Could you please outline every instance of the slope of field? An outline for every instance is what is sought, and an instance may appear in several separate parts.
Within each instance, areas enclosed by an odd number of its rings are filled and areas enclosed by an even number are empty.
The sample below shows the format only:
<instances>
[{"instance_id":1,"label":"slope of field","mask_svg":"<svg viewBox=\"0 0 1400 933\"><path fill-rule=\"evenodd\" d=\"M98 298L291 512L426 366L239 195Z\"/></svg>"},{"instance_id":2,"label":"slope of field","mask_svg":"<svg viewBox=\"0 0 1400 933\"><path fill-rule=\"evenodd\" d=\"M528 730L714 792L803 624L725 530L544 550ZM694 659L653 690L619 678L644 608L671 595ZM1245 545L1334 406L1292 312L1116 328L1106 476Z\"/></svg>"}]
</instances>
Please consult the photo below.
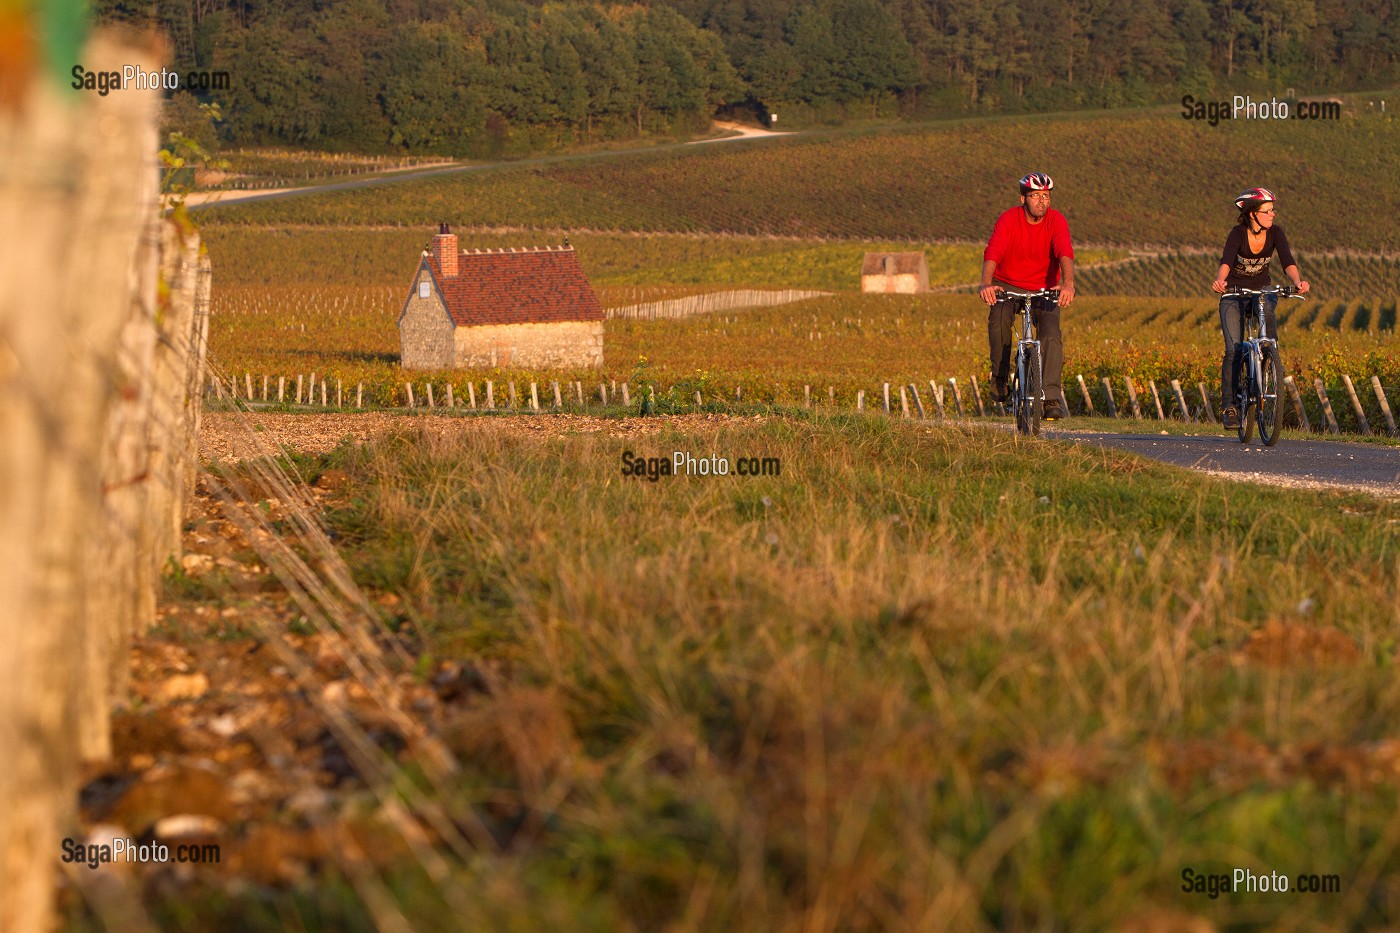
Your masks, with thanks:
<instances>
[{"instance_id":1,"label":"slope of field","mask_svg":"<svg viewBox=\"0 0 1400 933\"><path fill-rule=\"evenodd\" d=\"M1233 221L1232 197L1245 185L1265 183L1281 193L1280 218L1296 244L1314 249L1400 250L1400 227L1387 223L1358 223L1357 218L1394 216L1400 204L1400 125L1393 117L1363 114L1332 122L1227 120L1214 127L1181 118L1179 109L945 123L915 130L819 135L779 140L514 166L361 190L210 209L206 216L221 223L371 225L430 225L445 221L464 225L764 234L903 240L947 239L977 241L985 237L997 210L1014 203L1014 180L1031 167L1056 176L1056 206L1067 214L1076 237L1092 242L1214 248Z\"/></svg>"},{"instance_id":2,"label":"slope of field","mask_svg":"<svg viewBox=\"0 0 1400 933\"><path fill-rule=\"evenodd\" d=\"M1179 297L1207 297L1208 285L1218 270L1219 249L1208 251L1178 251L1126 260L1080 270L1077 283L1082 293L1104 295L1143 295ZM1295 249L1295 257L1301 273L1311 286L1313 298L1324 300L1350 299L1362 296L1393 301L1400 293L1400 256L1374 255L1331 255ZM1280 284L1290 284L1274 263L1274 280Z\"/></svg>"},{"instance_id":3,"label":"slope of field","mask_svg":"<svg viewBox=\"0 0 1400 933\"><path fill-rule=\"evenodd\" d=\"M413 433L298 463L307 479L337 492L324 517L352 571L399 633L388 661L416 693L413 710L461 769L441 794L410 770L401 777L481 841L464 854L409 821L421 844L443 854L422 870L389 829L391 821L300 716L286 732L306 780L330 799L307 831L289 802L275 864L302 880L286 888L249 883L245 861L180 884L149 875L153 913L186 929L366 929L363 885L341 881L332 858L293 844L304 831L361 843L357 880L378 869L389 883L369 891L401 912L402 928L510 930L850 930L997 929L1182 930L1243 928L1380 929L1395 919L1397 715L1395 563L1400 505L1364 496L1230 485L1112 451L1019 442L1013 435L860 419L636 419L599 423L430 419ZM211 624L227 606L244 622L251 593L205 578L175 605L164 636L176 645L219 639L220 681L284 629L299 632L294 611L257 637ZM661 457L676 449L702 456L776 458L782 475L641 478L621 475L622 452ZM1232 866L1335 880L1327 895L1183 894L1182 871L1225 872ZM396 751L405 741L354 687L337 708ZM227 782L255 751L250 725L199 769ZM179 705L206 720L231 708L214 695ZM141 709L147 733L192 714ZM226 850L251 848L237 824L225 831Z\"/></svg>"},{"instance_id":4,"label":"slope of field","mask_svg":"<svg viewBox=\"0 0 1400 933\"><path fill-rule=\"evenodd\" d=\"M983 244L820 240L723 235L597 234L550 229L509 232L469 229L458 231L461 246L466 249L558 245L567 237L594 286L813 288L837 291L859 290L862 258L867 251L922 251L928 261L931 286L944 287L976 282L980 271ZM437 228L389 228L251 227L211 225L203 231L220 286L388 286L406 288L422 250ZM1127 258L1126 251L1080 249L1079 262L1089 265Z\"/></svg>"}]
</instances>

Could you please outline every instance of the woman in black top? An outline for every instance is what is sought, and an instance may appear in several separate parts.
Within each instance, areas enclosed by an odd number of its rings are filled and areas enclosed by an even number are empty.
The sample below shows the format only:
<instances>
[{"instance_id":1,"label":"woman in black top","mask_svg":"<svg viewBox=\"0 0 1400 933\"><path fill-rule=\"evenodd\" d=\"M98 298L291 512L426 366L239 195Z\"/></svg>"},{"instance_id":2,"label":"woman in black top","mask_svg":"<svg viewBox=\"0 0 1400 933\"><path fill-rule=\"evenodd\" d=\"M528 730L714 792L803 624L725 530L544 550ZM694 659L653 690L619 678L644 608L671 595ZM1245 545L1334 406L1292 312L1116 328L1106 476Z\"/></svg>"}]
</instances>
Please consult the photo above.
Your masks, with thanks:
<instances>
[{"instance_id":1,"label":"woman in black top","mask_svg":"<svg viewBox=\"0 0 1400 933\"><path fill-rule=\"evenodd\" d=\"M1215 292L1222 293L1232 286L1259 290L1270 285L1269 264L1276 251L1285 273L1303 294L1309 290L1309 283L1302 280L1283 229L1275 224L1275 196L1268 188L1256 187L1245 190L1234 200L1239 212L1237 224L1228 234L1217 275L1212 287ZM1220 299L1220 321L1224 343L1222 363L1222 413L1225 429L1238 428L1239 413L1235 406L1235 391L1232 368L1235 347L1241 340L1244 315L1253 312L1253 301L1246 298L1227 296ZM1278 296L1270 294L1263 297L1267 336L1277 338L1274 312Z\"/></svg>"}]
</instances>

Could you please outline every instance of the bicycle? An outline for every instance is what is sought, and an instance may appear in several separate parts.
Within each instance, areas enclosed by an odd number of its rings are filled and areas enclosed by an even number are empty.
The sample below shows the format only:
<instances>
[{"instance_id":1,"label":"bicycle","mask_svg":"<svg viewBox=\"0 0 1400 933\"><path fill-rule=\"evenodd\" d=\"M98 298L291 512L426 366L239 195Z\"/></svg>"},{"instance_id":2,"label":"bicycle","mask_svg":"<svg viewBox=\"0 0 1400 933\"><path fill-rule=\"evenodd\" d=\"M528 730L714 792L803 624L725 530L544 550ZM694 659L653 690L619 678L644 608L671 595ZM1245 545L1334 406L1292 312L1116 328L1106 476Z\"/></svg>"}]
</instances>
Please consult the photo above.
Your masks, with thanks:
<instances>
[{"instance_id":1,"label":"bicycle","mask_svg":"<svg viewBox=\"0 0 1400 933\"><path fill-rule=\"evenodd\" d=\"M1277 340L1266 336L1266 326L1263 296L1274 293L1282 298L1303 298L1295 286L1269 286L1263 289L1229 288L1220 297L1252 297L1255 313L1253 321L1249 312L1242 311L1241 341L1236 344L1232 365L1236 407L1239 414L1238 435L1241 443L1248 443L1252 438L1256 415L1261 442L1270 447L1277 443L1281 426L1283 371Z\"/></svg>"},{"instance_id":2,"label":"bicycle","mask_svg":"<svg viewBox=\"0 0 1400 933\"><path fill-rule=\"evenodd\" d=\"M1059 288L1042 289L1031 293L997 288L998 301L1009 298L1021 301L1021 307L1017 313L1022 315L1022 333L1017 345L1014 368L1010 375L1009 393L1015 419L1017 433L1039 436L1043 407L1043 362L1040 350L1040 343L1033 335L1032 304L1035 300L1043 299L1053 303L1058 301Z\"/></svg>"}]
</instances>

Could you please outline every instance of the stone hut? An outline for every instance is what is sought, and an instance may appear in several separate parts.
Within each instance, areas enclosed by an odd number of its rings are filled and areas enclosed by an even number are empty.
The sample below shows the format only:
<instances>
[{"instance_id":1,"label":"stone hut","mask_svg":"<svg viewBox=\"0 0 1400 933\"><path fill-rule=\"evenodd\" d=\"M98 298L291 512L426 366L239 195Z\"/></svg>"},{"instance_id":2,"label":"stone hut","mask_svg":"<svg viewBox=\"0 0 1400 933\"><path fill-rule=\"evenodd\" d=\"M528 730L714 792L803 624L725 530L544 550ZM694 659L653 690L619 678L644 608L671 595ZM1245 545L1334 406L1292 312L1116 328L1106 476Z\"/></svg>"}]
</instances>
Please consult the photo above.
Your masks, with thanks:
<instances>
[{"instance_id":1,"label":"stone hut","mask_svg":"<svg viewBox=\"0 0 1400 933\"><path fill-rule=\"evenodd\" d=\"M423 252L409 294L398 320L403 368L434 369L486 367L551 368L599 367L603 361L604 312L571 246L556 247L460 250L456 236L445 223Z\"/></svg>"},{"instance_id":2,"label":"stone hut","mask_svg":"<svg viewBox=\"0 0 1400 933\"><path fill-rule=\"evenodd\" d=\"M861 280L863 292L909 294L926 293L929 289L927 262L923 252L905 252L885 253L869 252L864 255Z\"/></svg>"}]
</instances>

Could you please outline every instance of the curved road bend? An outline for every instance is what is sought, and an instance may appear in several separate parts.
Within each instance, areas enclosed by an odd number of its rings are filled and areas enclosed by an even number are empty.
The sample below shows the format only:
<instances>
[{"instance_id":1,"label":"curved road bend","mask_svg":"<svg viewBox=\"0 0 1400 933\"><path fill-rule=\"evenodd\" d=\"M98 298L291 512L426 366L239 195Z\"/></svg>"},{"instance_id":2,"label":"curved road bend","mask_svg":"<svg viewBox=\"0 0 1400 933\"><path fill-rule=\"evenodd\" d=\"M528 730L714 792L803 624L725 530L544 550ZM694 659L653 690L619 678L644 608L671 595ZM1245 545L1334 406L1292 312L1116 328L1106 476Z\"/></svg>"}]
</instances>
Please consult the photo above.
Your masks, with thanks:
<instances>
[{"instance_id":1,"label":"curved road bend","mask_svg":"<svg viewBox=\"0 0 1400 933\"><path fill-rule=\"evenodd\" d=\"M1371 444L1283 439L1272 449L1258 443L1240 444L1236 436L1179 436L1103 433L1048 429L1045 436L1123 450L1172 464L1219 473L1247 475L1252 479L1359 488L1386 495L1400 495L1400 448Z\"/></svg>"},{"instance_id":2,"label":"curved road bend","mask_svg":"<svg viewBox=\"0 0 1400 933\"><path fill-rule=\"evenodd\" d=\"M573 161L672 151L699 144L757 140L799 135L791 132L770 131L726 124L720 127L734 131L737 135L643 147L543 156L518 160L463 164L453 164L417 170L395 170L347 181L291 188L244 191L233 190L191 193L186 200L189 211L215 206L227 206L252 202L394 184L437 176L477 172L506 167L516 168L557 164Z\"/></svg>"}]
</instances>

